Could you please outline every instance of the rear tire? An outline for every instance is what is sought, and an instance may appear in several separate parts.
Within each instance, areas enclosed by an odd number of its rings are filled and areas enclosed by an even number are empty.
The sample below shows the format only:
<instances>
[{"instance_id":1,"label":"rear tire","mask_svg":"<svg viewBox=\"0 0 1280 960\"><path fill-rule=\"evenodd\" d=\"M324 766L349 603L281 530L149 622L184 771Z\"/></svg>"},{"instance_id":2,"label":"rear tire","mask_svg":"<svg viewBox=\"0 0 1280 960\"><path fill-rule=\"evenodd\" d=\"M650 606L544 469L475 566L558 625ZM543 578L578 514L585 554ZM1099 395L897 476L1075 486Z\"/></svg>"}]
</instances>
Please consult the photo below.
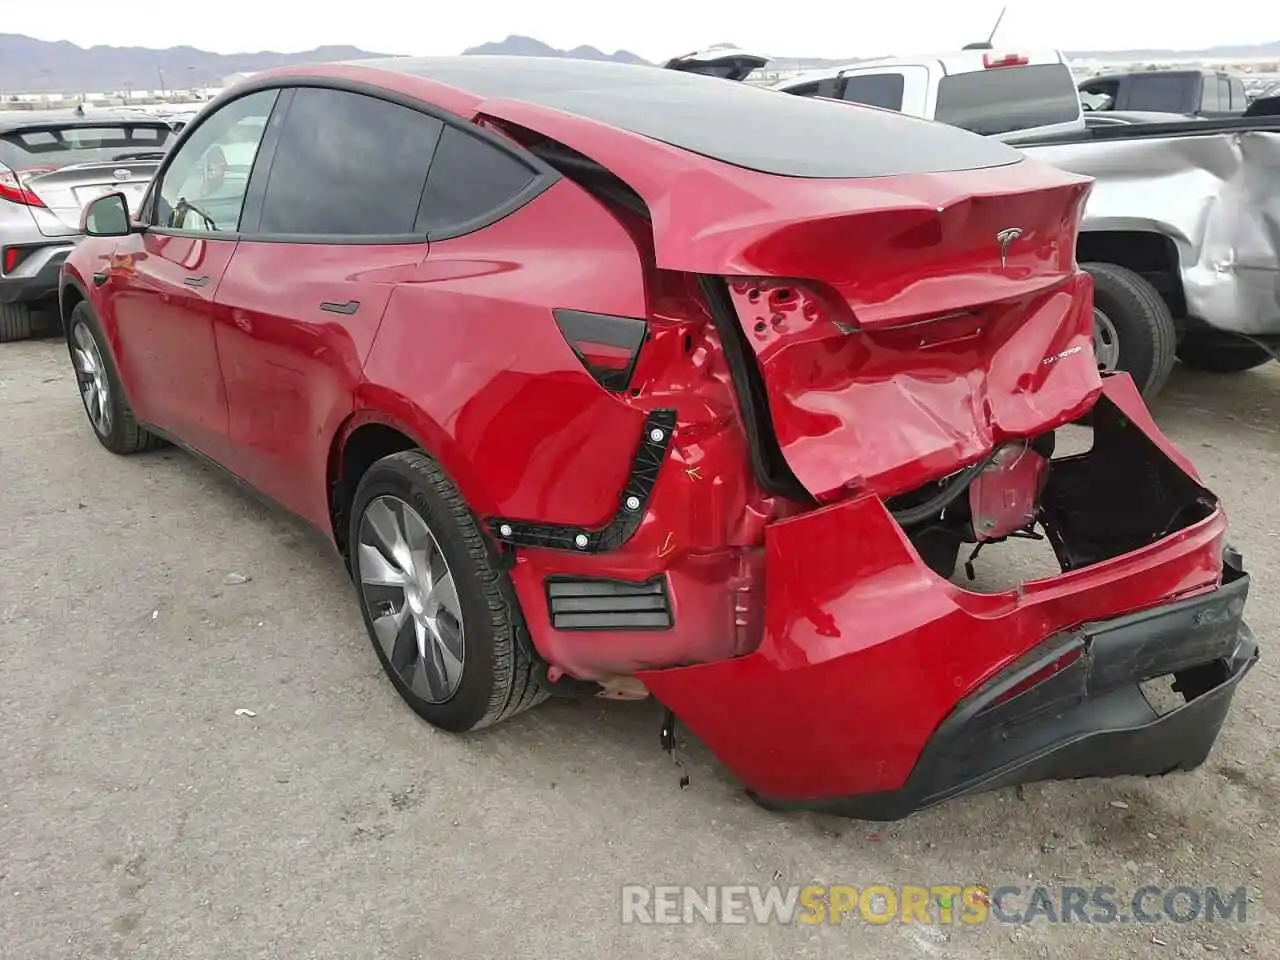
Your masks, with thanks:
<instances>
[{"instance_id":1,"label":"rear tire","mask_svg":"<svg viewBox=\"0 0 1280 960\"><path fill-rule=\"evenodd\" d=\"M16 303L0 303L0 343L24 340L31 337L33 328L33 314L28 304Z\"/></svg>"},{"instance_id":2,"label":"rear tire","mask_svg":"<svg viewBox=\"0 0 1280 960\"><path fill-rule=\"evenodd\" d=\"M1237 373L1253 369L1275 359L1267 349L1245 338L1231 335L1194 331L1187 334L1177 350L1177 358L1187 366L1202 371L1225 374Z\"/></svg>"},{"instance_id":3,"label":"rear tire","mask_svg":"<svg viewBox=\"0 0 1280 960\"><path fill-rule=\"evenodd\" d=\"M378 658L393 685L410 707L430 724L453 733L476 730L507 719L545 700L548 696L511 583L505 573L492 565L485 538L460 494L438 465L419 449L389 455L374 463L359 481L349 515L350 565L364 622Z\"/></svg>"},{"instance_id":4,"label":"rear tire","mask_svg":"<svg viewBox=\"0 0 1280 960\"><path fill-rule=\"evenodd\" d=\"M1103 315L1102 323L1109 322L1115 336L1113 363L1102 372L1123 371L1129 373L1144 398L1154 397L1164 386L1174 366L1177 334L1170 310L1158 292L1146 279L1129 269L1108 263L1087 263L1080 265L1093 277L1095 310Z\"/></svg>"},{"instance_id":5,"label":"rear tire","mask_svg":"<svg viewBox=\"0 0 1280 960\"><path fill-rule=\"evenodd\" d=\"M163 445L163 441L139 425L127 400L120 379L96 316L88 303L82 301L72 310L68 332L68 344L80 394L87 418L99 442L114 454L127 455L147 451Z\"/></svg>"}]
</instances>

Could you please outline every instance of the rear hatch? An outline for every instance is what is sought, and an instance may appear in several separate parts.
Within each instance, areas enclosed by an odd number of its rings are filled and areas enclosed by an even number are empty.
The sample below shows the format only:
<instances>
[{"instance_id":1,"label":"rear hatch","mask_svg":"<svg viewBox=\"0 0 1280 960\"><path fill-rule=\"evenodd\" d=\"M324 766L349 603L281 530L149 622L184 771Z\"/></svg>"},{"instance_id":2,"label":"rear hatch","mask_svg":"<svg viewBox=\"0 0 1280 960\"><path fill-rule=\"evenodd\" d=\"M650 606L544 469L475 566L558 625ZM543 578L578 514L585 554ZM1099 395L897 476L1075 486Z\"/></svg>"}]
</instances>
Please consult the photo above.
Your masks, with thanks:
<instances>
[{"instance_id":1,"label":"rear hatch","mask_svg":"<svg viewBox=\"0 0 1280 960\"><path fill-rule=\"evenodd\" d=\"M633 87L545 95L542 105L512 100L486 100L479 111L524 141L547 136L622 181L619 187L602 187L572 158L559 168L607 201L629 189L649 220L656 268L700 275L728 358L747 430L765 438L811 497L830 501L860 487L891 497L968 466L1002 440L1034 435L1080 416L1102 390L1091 346L1091 287L1075 263L1075 238L1091 180L1038 162L998 141L900 114L672 73L665 81L642 72Z\"/></svg>"},{"instance_id":2,"label":"rear hatch","mask_svg":"<svg viewBox=\"0 0 1280 960\"><path fill-rule=\"evenodd\" d=\"M165 122L109 119L78 119L25 125L0 133L0 162L21 187L41 233L52 237L78 234L82 210L94 199L113 190L123 192L133 210L137 208L167 148L176 135Z\"/></svg>"},{"instance_id":3,"label":"rear hatch","mask_svg":"<svg viewBox=\"0 0 1280 960\"><path fill-rule=\"evenodd\" d=\"M1072 225L1086 192L1078 183L1021 185L971 173L956 175L953 189L943 193L927 182L900 185L926 203L908 204L888 195L883 209L837 213L787 229L757 249L758 278L725 277L718 309L732 313L761 374L770 425L787 468L810 495L823 503L864 488L885 497L903 494L975 462L1006 440L1032 436L1075 417L1091 404L1101 386L1091 348L1091 286L1074 265Z\"/></svg>"}]
</instances>

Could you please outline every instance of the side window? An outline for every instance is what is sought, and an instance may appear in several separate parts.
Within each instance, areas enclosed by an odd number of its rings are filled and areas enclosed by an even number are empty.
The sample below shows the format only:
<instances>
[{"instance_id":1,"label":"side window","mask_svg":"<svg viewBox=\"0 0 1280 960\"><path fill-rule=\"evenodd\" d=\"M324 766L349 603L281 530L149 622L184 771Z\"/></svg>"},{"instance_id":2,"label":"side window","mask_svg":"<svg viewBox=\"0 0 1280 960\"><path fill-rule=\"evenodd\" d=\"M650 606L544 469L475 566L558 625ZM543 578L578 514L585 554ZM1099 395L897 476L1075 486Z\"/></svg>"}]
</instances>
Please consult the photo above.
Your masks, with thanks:
<instances>
[{"instance_id":1,"label":"side window","mask_svg":"<svg viewBox=\"0 0 1280 960\"><path fill-rule=\"evenodd\" d=\"M415 220L431 163L444 125L440 120L400 105L361 94L322 88L297 88L288 109L272 163L257 230L260 234L335 237L405 236L415 233Z\"/></svg>"},{"instance_id":2,"label":"side window","mask_svg":"<svg viewBox=\"0 0 1280 960\"><path fill-rule=\"evenodd\" d=\"M1225 102L1222 109L1243 110L1247 108L1249 103L1242 81L1234 77L1229 80L1229 85L1231 92L1230 108L1226 107Z\"/></svg>"},{"instance_id":3,"label":"side window","mask_svg":"<svg viewBox=\"0 0 1280 960\"><path fill-rule=\"evenodd\" d=\"M166 172L157 195L154 223L156 227L204 232L235 233L238 227L250 173L269 118L278 96L278 90L263 90L235 100L222 107L201 124L178 150Z\"/></svg>"},{"instance_id":4,"label":"side window","mask_svg":"<svg viewBox=\"0 0 1280 960\"><path fill-rule=\"evenodd\" d=\"M1095 81L1080 86L1080 92L1096 98L1107 98L1103 100L1096 100L1092 105L1091 109L1100 111L1114 109L1119 95L1120 82L1117 80Z\"/></svg>"},{"instance_id":5,"label":"side window","mask_svg":"<svg viewBox=\"0 0 1280 960\"><path fill-rule=\"evenodd\" d=\"M885 73L881 74L853 75L846 78L842 98L846 100L896 111L903 109L904 78L901 73Z\"/></svg>"},{"instance_id":6,"label":"side window","mask_svg":"<svg viewBox=\"0 0 1280 960\"><path fill-rule=\"evenodd\" d=\"M1171 112L1175 113L1183 112L1186 89L1186 74L1151 74L1132 78L1127 109L1138 111Z\"/></svg>"},{"instance_id":7,"label":"side window","mask_svg":"<svg viewBox=\"0 0 1280 960\"><path fill-rule=\"evenodd\" d=\"M1203 83L1202 92L1201 111L1206 113L1219 111L1219 84L1218 79L1212 76L1205 76Z\"/></svg>"},{"instance_id":8,"label":"side window","mask_svg":"<svg viewBox=\"0 0 1280 960\"><path fill-rule=\"evenodd\" d=\"M493 145L458 128L449 126L444 129L423 194L418 229L429 233L459 232L514 201L536 177L536 172L522 161Z\"/></svg>"}]
</instances>

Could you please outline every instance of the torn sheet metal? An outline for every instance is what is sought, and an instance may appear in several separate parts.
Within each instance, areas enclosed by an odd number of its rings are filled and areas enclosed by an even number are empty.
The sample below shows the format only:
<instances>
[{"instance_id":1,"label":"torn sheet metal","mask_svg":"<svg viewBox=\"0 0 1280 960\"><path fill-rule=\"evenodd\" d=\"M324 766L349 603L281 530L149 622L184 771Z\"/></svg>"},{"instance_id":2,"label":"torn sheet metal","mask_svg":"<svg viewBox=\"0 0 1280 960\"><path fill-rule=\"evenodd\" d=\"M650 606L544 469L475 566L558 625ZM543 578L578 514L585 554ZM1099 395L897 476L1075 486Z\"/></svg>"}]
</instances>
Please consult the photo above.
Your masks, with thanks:
<instances>
[{"instance_id":1,"label":"torn sheet metal","mask_svg":"<svg viewBox=\"0 0 1280 960\"><path fill-rule=\"evenodd\" d=\"M1083 231L1134 230L1162 234L1176 243L1188 313L1220 329L1252 335L1280 334L1280 131L1228 131L1215 134L1105 140L1022 147L1037 159L1096 179L1086 210Z\"/></svg>"}]
</instances>

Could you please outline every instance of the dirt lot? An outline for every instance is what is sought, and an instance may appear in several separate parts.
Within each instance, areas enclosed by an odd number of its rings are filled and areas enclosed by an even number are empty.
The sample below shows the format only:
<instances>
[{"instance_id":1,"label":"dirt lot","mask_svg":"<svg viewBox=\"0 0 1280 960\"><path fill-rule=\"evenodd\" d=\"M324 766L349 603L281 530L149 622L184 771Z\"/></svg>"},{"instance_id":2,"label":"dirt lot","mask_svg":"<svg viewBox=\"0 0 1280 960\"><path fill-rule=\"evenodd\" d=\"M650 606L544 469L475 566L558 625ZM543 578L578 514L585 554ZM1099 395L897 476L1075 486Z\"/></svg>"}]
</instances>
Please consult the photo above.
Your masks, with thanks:
<instances>
[{"instance_id":1,"label":"dirt lot","mask_svg":"<svg viewBox=\"0 0 1280 960\"><path fill-rule=\"evenodd\" d=\"M1042 785L963 800L892 825L761 812L696 744L684 758L689 785L658 744L660 712L653 704L552 703L483 734L463 739L437 733L413 717L378 671L341 566L304 529L261 506L213 471L174 450L123 460L100 449L84 420L63 347L49 341L0 346L0 788L0 956L22 960L73 958L185 958L704 957L1070 958L1280 956L1280 927L1272 900L1278 874L1280 677L1271 641L1280 631L1280 604L1271 573L1280 569L1280 367L1224 379L1178 371L1155 412L1224 497L1254 582L1249 618L1263 645L1263 660L1241 688L1224 736L1201 771L1163 779ZM635 926L621 923L622 884L808 884L868 884L1115 885L1122 900L1142 885L1249 888L1247 921L1175 924L921 926L913 924Z\"/></svg>"}]
</instances>

